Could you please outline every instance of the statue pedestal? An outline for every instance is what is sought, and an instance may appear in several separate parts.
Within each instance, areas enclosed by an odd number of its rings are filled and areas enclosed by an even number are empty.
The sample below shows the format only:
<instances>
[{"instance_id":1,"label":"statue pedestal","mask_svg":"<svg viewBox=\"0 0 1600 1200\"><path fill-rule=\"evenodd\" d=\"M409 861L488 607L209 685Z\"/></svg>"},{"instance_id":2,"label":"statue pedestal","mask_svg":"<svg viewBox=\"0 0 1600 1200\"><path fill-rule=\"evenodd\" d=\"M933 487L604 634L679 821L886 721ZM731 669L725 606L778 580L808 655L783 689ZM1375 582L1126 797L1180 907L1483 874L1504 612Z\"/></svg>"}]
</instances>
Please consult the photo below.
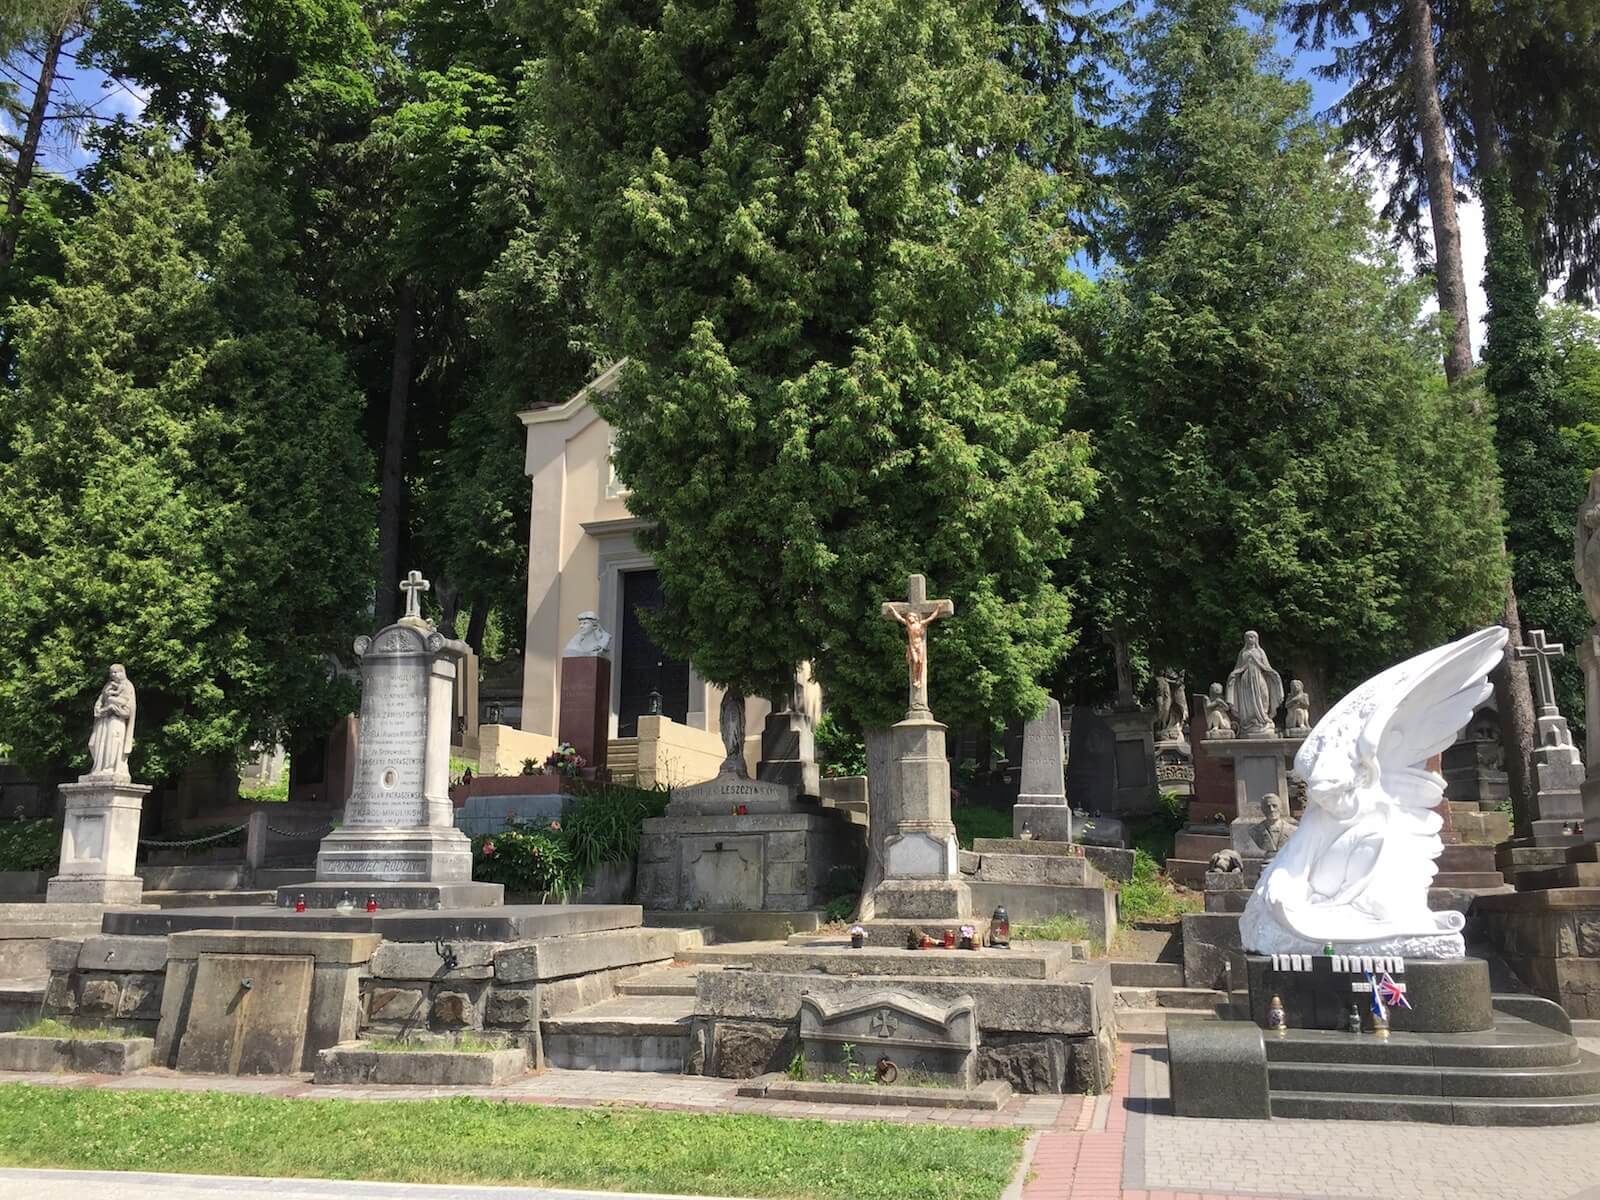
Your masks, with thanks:
<instances>
[{"instance_id":1,"label":"statue pedestal","mask_svg":"<svg viewBox=\"0 0 1600 1200\"><path fill-rule=\"evenodd\" d=\"M1271 791L1288 804L1288 768L1304 738L1264 738L1206 739L1198 745L1201 752L1214 758L1232 761L1234 781L1234 818L1260 819L1260 799Z\"/></svg>"},{"instance_id":2,"label":"statue pedestal","mask_svg":"<svg viewBox=\"0 0 1600 1200\"><path fill-rule=\"evenodd\" d=\"M560 673L560 705L558 721L558 741L572 745L585 762L584 774L590 778L607 779L607 763L610 734L610 706L611 664L609 659L597 656L569 657L562 658Z\"/></svg>"},{"instance_id":3,"label":"statue pedestal","mask_svg":"<svg viewBox=\"0 0 1600 1200\"><path fill-rule=\"evenodd\" d=\"M875 918L893 921L926 921L965 922L971 915L971 894L959 871L959 854L954 825L951 821L949 765L945 750L946 727L929 716L917 715L893 726L899 794L897 830L886 839L884 850L884 879L875 892Z\"/></svg>"},{"instance_id":4,"label":"statue pedestal","mask_svg":"<svg viewBox=\"0 0 1600 1200\"><path fill-rule=\"evenodd\" d=\"M115 905L139 905L144 882L134 873L142 802L152 787L118 779L85 777L76 782L60 785L65 815L58 875L47 881L47 903L95 903Z\"/></svg>"}]
</instances>

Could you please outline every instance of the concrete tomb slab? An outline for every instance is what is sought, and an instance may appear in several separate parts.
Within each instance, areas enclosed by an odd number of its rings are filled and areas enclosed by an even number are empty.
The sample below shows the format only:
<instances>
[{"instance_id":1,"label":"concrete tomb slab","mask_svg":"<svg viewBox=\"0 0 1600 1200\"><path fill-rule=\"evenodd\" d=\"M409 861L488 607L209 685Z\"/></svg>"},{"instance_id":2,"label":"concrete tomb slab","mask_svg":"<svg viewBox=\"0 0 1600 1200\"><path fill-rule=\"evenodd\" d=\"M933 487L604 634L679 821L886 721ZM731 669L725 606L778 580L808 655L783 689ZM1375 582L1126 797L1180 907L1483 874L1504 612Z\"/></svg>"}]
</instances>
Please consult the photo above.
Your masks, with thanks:
<instances>
[{"instance_id":1,"label":"concrete tomb slab","mask_svg":"<svg viewBox=\"0 0 1600 1200\"><path fill-rule=\"evenodd\" d=\"M866 1070L887 1083L891 1074L906 1082L919 1079L969 1088L975 1085L978 1029L972 996L964 994L946 1003L933 1002L896 990L883 990L846 999L833 999L807 993L800 1000L800 1039L807 1070L817 1075L844 1075L853 1070Z\"/></svg>"}]
</instances>

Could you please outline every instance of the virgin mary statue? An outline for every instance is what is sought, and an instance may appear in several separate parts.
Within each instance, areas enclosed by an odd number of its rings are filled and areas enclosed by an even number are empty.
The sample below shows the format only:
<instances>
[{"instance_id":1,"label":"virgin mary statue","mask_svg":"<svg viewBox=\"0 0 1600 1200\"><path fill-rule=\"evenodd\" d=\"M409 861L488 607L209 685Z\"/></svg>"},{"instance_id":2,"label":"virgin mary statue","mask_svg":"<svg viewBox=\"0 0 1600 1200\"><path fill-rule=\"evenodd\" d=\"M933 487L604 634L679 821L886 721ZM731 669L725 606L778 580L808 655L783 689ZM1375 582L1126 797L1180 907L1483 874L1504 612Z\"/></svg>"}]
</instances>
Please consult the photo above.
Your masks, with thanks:
<instances>
[{"instance_id":1,"label":"virgin mary statue","mask_svg":"<svg viewBox=\"0 0 1600 1200\"><path fill-rule=\"evenodd\" d=\"M1284 699L1284 692L1280 675L1272 669L1255 631L1248 631L1226 686L1226 699L1239 720L1238 736L1242 738L1277 736L1274 718Z\"/></svg>"},{"instance_id":2,"label":"virgin mary statue","mask_svg":"<svg viewBox=\"0 0 1600 1200\"><path fill-rule=\"evenodd\" d=\"M121 663L110 667L110 677L95 702L94 718L89 747L91 776L110 776L124 780L130 779L128 760L133 744L133 731L136 712L136 692Z\"/></svg>"}]
</instances>

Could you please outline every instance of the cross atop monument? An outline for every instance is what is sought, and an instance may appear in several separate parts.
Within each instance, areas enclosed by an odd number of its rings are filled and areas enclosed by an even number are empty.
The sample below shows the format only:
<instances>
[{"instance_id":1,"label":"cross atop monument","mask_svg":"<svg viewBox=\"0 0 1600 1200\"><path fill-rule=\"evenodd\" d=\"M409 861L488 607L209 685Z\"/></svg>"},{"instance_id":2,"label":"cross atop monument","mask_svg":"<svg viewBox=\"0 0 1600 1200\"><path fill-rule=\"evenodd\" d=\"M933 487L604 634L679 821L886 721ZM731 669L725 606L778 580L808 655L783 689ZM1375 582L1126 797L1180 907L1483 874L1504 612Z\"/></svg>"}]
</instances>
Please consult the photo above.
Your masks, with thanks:
<instances>
[{"instance_id":1,"label":"cross atop monument","mask_svg":"<svg viewBox=\"0 0 1600 1200\"><path fill-rule=\"evenodd\" d=\"M927 626L934 620L953 615L955 607L950 599L927 600L925 576L918 574L908 576L907 601L883 602L880 615L905 626L908 634L907 661L909 670L910 704L907 717L929 715L927 681L927 655L926 642Z\"/></svg>"},{"instance_id":2,"label":"cross atop monument","mask_svg":"<svg viewBox=\"0 0 1600 1200\"><path fill-rule=\"evenodd\" d=\"M1566 655L1563 644L1547 642L1546 631L1537 628L1529 634L1531 644L1514 648L1514 656L1519 660L1531 660L1533 667L1533 684L1542 715L1559 715L1550 664L1552 660Z\"/></svg>"},{"instance_id":3,"label":"cross atop monument","mask_svg":"<svg viewBox=\"0 0 1600 1200\"><path fill-rule=\"evenodd\" d=\"M421 593L430 590L431 586L430 582L422 576L420 571L412 570L398 586L406 594L406 605L403 618L422 620L421 607Z\"/></svg>"}]
</instances>

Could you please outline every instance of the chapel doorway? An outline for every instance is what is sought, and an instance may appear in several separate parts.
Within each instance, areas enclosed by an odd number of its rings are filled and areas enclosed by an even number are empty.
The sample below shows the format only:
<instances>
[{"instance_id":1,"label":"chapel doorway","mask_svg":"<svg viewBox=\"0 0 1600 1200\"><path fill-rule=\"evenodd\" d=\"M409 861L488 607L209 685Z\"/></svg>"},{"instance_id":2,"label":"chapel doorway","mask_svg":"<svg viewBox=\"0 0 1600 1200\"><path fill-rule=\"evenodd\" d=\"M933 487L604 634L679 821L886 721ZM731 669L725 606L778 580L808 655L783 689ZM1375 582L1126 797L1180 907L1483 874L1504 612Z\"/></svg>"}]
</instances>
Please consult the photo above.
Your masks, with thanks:
<instances>
[{"instance_id":1,"label":"chapel doorway","mask_svg":"<svg viewBox=\"0 0 1600 1200\"><path fill-rule=\"evenodd\" d=\"M650 692L659 691L662 697L662 714L679 723L686 723L689 697L689 665L687 661L665 655L650 637L639 616L640 612L661 608L664 602L658 572L651 570L625 572L621 578L622 593L620 645L617 657L618 737L637 737L638 718L650 712Z\"/></svg>"}]
</instances>

